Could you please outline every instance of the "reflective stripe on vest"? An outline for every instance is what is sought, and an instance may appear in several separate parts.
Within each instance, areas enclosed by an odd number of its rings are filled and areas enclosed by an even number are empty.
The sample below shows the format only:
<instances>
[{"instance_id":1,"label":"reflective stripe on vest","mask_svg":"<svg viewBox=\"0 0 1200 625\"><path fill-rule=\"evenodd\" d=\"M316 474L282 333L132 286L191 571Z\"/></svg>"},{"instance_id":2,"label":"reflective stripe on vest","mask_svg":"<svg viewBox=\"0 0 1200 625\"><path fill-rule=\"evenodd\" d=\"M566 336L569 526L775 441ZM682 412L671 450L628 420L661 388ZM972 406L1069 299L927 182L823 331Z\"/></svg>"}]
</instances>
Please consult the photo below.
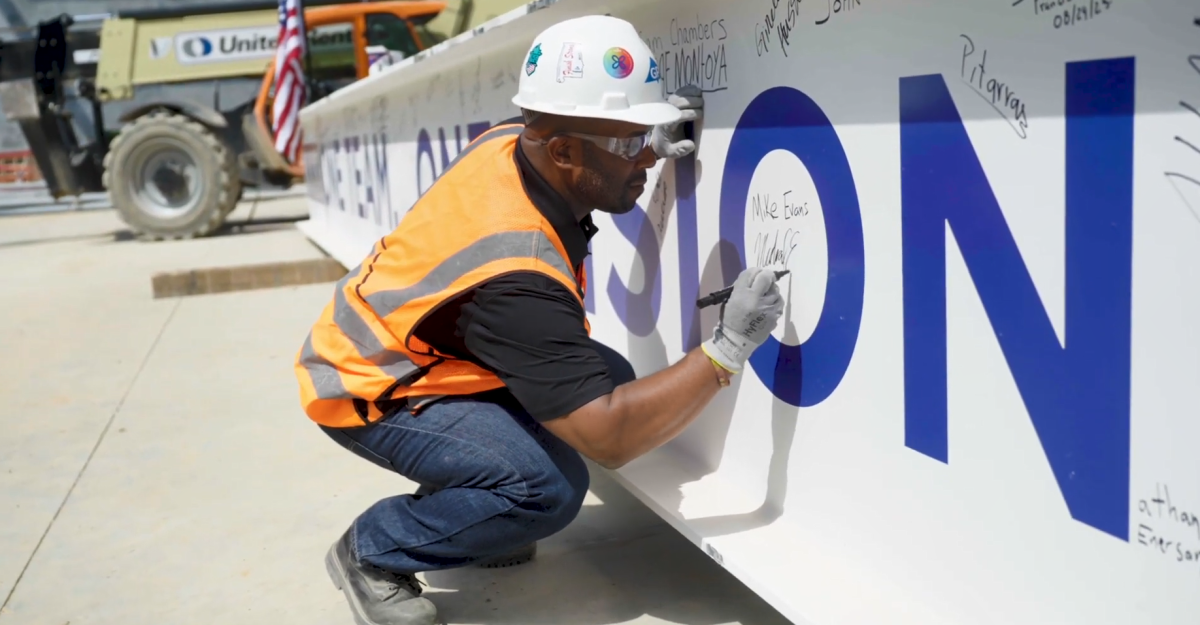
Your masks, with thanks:
<instances>
[{"instance_id":1,"label":"reflective stripe on vest","mask_svg":"<svg viewBox=\"0 0 1200 625\"><path fill-rule=\"evenodd\" d=\"M401 380L417 372L419 368L405 353L385 348L364 320L347 304L344 290L348 282L359 274L361 265L343 277L336 285L333 306L333 320L340 332L354 344L363 359L380 368L389 378ZM312 345L311 331L301 351L300 362L308 372L317 397L321 399L351 399L357 396L348 392L332 363L316 353Z\"/></svg>"},{"instance_id":2,"label":"reflective stripe on vest","mask_svg":"<svg viewBox=\"0 0 1200 625\"><path fill-rule=\"evenodd\" d=\"M494 374L466 361L450 358L413 336L413 330L439 306L487 280L506 273L534 271L556 280L576 296L585 328L590 331L583 304L587 275L572 271L565 249L555 230L526 195L513 154L522 126L501 126L484 133L469 145L402 219L397 229L379 241L369 257L337 283L334 295L304 343L295 365L305 411L313 421L332 427L349 427L382 418L381 404L390 400L426 396L471 394L504 386Z\"/></svg>"},{"instance_id":3,"label":"reflective stripe on vest","mask_svg":"<svg viewBox=\"0 0 1200 625\"><path fill-rule=\"evenodd\" d=\"M416 284L402 289L381 291L365 297L366 301L382 318L388 316L415 299L444 290L468 272L492 261L511 258L535 257L553 267L567 276L573 276L573 272L569 267L566 260L556 251L550 238L540 231L517 232L500 232L479 240L443 261Z\"/></svg>"}]
</instances>

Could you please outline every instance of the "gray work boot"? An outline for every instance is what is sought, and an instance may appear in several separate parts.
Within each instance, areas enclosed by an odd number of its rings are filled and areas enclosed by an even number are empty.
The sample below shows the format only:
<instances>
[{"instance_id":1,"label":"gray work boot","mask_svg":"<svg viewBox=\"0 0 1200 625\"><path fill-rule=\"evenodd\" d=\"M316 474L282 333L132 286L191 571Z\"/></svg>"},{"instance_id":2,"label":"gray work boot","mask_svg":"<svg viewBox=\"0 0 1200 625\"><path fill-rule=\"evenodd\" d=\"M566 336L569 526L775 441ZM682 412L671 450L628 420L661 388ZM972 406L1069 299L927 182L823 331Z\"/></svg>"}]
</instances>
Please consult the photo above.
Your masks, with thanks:
<instances>
[{"instance_id":1,"label":"gray work boot","mask_svg":"<svg viewBox=\"0 0 1200 625\"><path fill-rule=\"evenodd\" d=\"M536 553L536 547L537 543L533 542L504 553L479 560L474 564L482 568L502 568L514 566L526 563L533 559Z\"/></svg>"},{"instance_id":2,"label":"gray work boot","mask_svg":"<svg viewBox=\"0 0 1200 625\"><path fill-rule=\"evenodd\" d=\"M434 625L438 623L436 606L429 600L421 596L420 582L412 575L391 573L368 564L355 561L351 542L351 531L347 530L330 548L325 559L327 571L335 586L344 592L357 625Z\"/></svg>"}]
</instances>

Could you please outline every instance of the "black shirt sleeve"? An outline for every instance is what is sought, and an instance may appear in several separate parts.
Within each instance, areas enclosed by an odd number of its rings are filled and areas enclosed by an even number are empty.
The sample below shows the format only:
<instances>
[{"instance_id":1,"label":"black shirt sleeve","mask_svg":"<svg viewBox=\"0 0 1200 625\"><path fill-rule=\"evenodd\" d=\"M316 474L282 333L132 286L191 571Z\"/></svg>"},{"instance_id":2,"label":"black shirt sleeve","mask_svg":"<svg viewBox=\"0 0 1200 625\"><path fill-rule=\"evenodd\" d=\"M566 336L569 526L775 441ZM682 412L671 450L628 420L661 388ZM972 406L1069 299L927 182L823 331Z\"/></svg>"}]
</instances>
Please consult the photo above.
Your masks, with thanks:
<instances>
[{"instance_id":1,"label":"black shirt sleeve","mask_svg":"<svg viewBox=\"0 0 1200 625\"><path fill-rule=\"evenodd\" d=\"M584 311L573 294L555 280L537 273L515 273L493 279L476 288L471 297L462 304L456 331L473 360L494 373L505 383L510 393L534 419L544 421L564 416L613 390L608 364L595 347L584 326Z\"/></svg>"}]
</instances>

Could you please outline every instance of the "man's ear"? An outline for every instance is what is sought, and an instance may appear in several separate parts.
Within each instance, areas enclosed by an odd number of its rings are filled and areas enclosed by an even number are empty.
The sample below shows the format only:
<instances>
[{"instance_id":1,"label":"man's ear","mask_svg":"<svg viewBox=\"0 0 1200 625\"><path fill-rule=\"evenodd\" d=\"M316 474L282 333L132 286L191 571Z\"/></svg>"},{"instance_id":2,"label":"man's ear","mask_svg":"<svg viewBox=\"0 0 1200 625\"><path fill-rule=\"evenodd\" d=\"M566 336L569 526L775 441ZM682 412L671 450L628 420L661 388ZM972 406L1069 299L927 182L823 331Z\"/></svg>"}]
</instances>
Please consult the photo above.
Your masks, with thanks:
<instances>
[{"instance_id":1,"label":"man's ear","mask_svg":"<svg viewBox=\"0 0 1200 625\"><path fill-rule=\"evenodd\" d=\"M575 169L582 166L582 154L580 150L579 142L573 141L566 137L562 136L555 136L547 142L547 153L557 168L562 169Z\"/></svg>"}]
</instances>

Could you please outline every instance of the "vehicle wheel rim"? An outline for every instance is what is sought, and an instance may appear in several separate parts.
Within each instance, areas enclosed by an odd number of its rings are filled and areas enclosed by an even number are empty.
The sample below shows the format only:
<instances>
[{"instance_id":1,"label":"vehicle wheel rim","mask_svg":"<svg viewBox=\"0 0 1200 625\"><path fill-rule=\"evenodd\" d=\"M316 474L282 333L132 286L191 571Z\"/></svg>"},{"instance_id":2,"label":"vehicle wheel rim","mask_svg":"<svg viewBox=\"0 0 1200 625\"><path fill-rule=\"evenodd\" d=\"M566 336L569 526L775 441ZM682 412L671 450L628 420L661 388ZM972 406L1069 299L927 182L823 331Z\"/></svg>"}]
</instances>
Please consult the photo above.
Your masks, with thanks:
<instances>
[{"instance_id":1,"label":"vehicle wheel rim","mask_svg":"<svg viewBox=\"0 0 1200 625\"><path fill-rule=\"evenodd\" d=\"M133 155L135 160L131 169L134 178L130 182L133 193L139 206L143 211L160 218L171 218L183 215L195 208L200 199L202 186L200 168L187 150L173 141L163 140L146 143Z\"/></svg>"}]
</instances>

